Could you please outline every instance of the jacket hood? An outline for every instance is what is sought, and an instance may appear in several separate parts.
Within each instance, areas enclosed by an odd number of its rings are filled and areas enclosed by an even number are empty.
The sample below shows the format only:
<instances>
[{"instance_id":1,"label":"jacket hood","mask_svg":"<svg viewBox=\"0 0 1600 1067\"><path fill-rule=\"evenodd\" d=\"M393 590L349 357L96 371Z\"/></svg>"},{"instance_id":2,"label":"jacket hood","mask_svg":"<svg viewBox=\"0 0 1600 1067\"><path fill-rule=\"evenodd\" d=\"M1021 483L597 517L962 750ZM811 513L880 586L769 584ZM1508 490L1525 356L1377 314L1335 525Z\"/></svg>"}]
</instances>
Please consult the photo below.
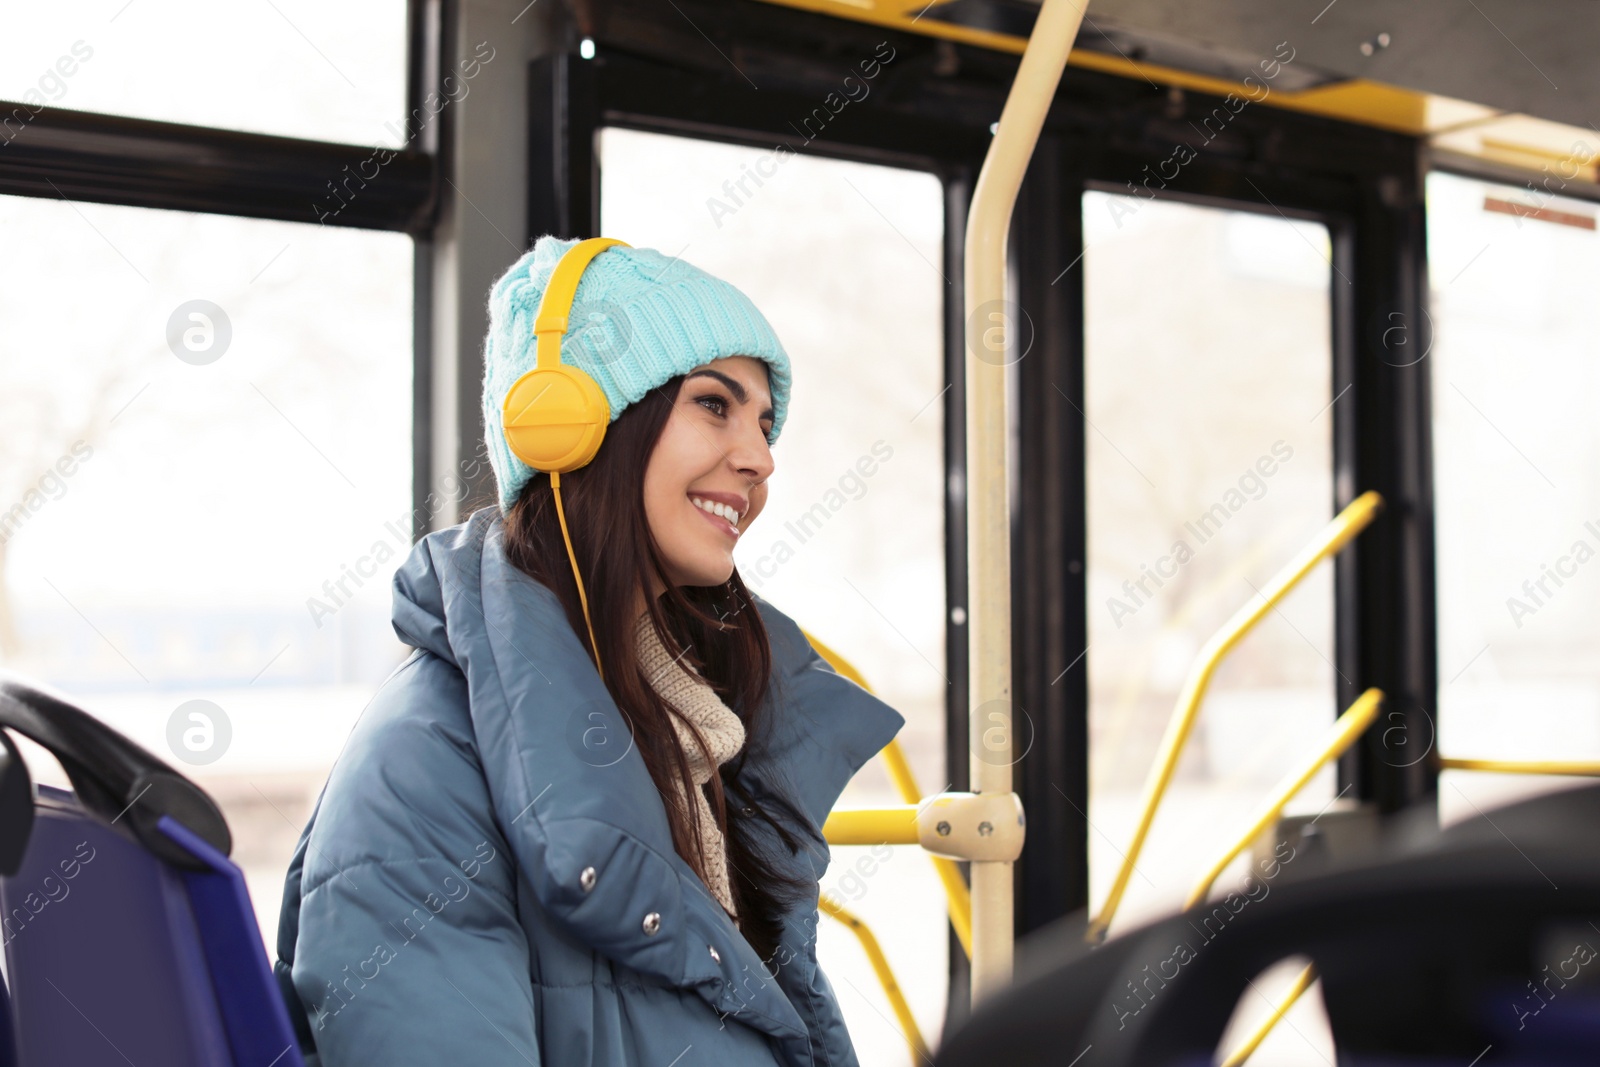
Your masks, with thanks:
<instances>
[{"instance_id":1,"label":"jacket hood","mask_svg":"<svg viewBox=\"0 0 1600 1067\"><path fill-rule=\"evenodd\" d=\"M452 664L465 677L472 730L498 822L537 898L551 916L600 954L677 986L692 988L715 1008L769 1033L800 1063L809 1058L803 1012L815 977L814 935L799 922L785 923L784 941L796 962L753 990L739 974L762 974L764 966L709 891L673 848L664 806L632 738L632 724L616 706L553 592L510 564L504 552L500 509L486 506L463 523L421 538L394 578L393 625L400 640ZM809 846L792 860L810 881L820 879L829 857L820 827L852 775L893 737L905 720L888 705L837 673L812 649L796 622L751 593L769 636L773 674L762 709L762 725L741 770L740 784L757 799L781 791L806 815L807 825L790 828ZM814 915L815 897L796 908Z\"/></svg>"}]
</instances>

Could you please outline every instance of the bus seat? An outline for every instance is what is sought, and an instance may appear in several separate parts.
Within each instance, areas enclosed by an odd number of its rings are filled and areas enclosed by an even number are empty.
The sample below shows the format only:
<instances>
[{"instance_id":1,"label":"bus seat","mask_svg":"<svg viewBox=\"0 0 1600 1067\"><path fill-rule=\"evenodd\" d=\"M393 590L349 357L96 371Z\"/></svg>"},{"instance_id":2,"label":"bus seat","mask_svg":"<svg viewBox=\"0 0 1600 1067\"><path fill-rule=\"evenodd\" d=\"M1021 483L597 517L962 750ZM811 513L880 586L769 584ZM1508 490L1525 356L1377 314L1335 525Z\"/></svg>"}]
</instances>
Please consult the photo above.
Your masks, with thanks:
<instances>
[{"instance_id":1,"label":"bus seat","mask_svg":"<svg viewBox=\"0 0 1600 1067\"><path fill-rule=\"evenodd\" d=\"M1466 1063L1489 1050L1482 1063L1552 1066L1593 1064L1600 1041L1600 785L1536 797L1446 829L1417 833L1417 820L1401 817L1388 844L1360 863L1295 871L1292 858L1274 878L1233 894L1119 935L1096 949L1083 945L1083 917L1069 917L1019 943L1019 982L983 1003L935 1056L936 1067L973 1067L996 1063L1017 1067L1074 1062L1078 1067L1167 1067L1210 1064L1236 1005L1262 970L1289 957L1310 957L1317 970L1341 1067ZM1052 958L1039 959L1036 946L1048 946Z\"/></svg>"},{"instance_id":2,"label":"bus seat","mask_svg":"<svg viewBox=\"0 0 1600 1067\"><path fill-rule=\"evenodd\" d=\"M0 1034L0 1067L16 1063L119 1067L131 1062L169 1066L303 1067L287 1011L269 965L242 872L227 856L232 842L220 812L202 790L143 749L56 695L0 673L0 887L0 911L9 1006ZM69 791L32 783L9 729L43 744L58 759L75 788Z\"/></svg>"}]
</instances>

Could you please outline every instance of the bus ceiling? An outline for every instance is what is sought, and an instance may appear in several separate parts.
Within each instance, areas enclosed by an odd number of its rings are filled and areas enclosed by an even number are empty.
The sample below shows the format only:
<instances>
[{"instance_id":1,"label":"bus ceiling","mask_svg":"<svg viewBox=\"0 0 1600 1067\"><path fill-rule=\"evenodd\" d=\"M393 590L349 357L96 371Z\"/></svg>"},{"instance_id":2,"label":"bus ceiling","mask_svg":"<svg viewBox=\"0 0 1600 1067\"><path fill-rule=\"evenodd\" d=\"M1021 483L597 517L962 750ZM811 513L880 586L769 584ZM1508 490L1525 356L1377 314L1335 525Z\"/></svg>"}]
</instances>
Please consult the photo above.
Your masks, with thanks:
<instances>
[{"instance_id":1,"label":"bus ceiling","mask_svg":"<svg viewBox=\"0 0 1600 1067\"><path fill-rule=\"evenodd\" d=\"M1595 26L1598 12L1591 0L1550 0L1535 5L1508 0L1478 0L1465 5L1384 3L1379 0L1319 0L1293 5L1276 0L1113 0L1091 4L1068 65L1216 95L1232 93L1261 103L1420 136L1442 151L1533 171L1558 161L1575 160L1582 180L1596 181L1600 142L1583 107L1600 92L1600 73L1582 28ZM762 0L768 2L1020 56L1039 12L1039 3L1019 0ZM1264 79L1262 63L1273 65Z\"/></svg>"}]
</instances>

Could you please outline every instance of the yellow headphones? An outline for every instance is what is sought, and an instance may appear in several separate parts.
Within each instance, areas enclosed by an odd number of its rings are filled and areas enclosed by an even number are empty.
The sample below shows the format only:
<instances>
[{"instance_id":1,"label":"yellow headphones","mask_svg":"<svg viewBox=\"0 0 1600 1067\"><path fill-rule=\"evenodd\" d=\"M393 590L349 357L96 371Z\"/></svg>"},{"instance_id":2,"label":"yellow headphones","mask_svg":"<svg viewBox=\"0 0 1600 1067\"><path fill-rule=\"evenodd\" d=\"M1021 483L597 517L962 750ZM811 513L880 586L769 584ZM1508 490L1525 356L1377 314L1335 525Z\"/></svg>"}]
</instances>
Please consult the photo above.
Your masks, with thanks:
<instances>
[{"instance_id":1,"label":"yellow headphones","mask_svg":"<svg viewBox=\"0 0 1600 1067\"><path fill-rule=\"evenodd\" d=\"M511 453L532 469L549 473L562 532L577 585L597 668L604 679L584 588L565 520L560 491L560 474L583 467L595 458L610 421L610 406L599 384L584 370L561 362L561 342L569 327L569 315L583 271L599 253L612 246L632 247L622 240L598 237L583 240L566 252L553 271L540 302L534 329L536 340L536 366L517 379L505 396L502 406L502 428Z\"/></svg>"}]
</instances>

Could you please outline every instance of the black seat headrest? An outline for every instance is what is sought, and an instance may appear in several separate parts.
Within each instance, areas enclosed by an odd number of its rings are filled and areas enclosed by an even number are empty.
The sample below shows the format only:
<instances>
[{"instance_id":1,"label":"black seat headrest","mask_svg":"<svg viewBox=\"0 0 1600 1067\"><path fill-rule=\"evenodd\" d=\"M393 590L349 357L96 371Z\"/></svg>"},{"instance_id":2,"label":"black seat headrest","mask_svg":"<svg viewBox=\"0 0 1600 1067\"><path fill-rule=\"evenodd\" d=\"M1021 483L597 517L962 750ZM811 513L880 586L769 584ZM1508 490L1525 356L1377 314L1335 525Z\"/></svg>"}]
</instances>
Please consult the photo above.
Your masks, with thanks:
<instances>
[{"instance_id":1,"label":"black seat headrest","mask_svg":"<svg viewBox=\"0 0 1600 1067\"><path fill-rule=\"evenodd\" d=\"M0 732L14 730L45 748L60 762L82 806L127 835L164 860L185 869L206 869L205 865L157 828L161 818L169 815L226 856L231 852L231 835L221 811L205 791L139 745L56 694L13 673L0 671ZM14 874L16 867L4 868L6 862L20 863L32 821L33 802L31 778L13 741L4 737L4 764L0 768L0 874Z\"/></svg>"},{"instance_id":2,"label":"black seat headrest","mask_svg":"<svg viewBox=\"0 0 1600 1067\"><path fill-rule=\"evenodd\" d=\"M1315 965L1340 1057L1401 1053L1473 1059L1490 1043L1514 1056L1521 1040L1555 1040L1555 1024L1529 1038L1506 1006L1580 942L1600 947L1600 785L1533 798L1444 830L1403 818L1403 832L1358 864L1295 871L1291 855L1280 873L1089 949L1082 941L1083 918L1074 916L1028 939L1054 948L1054 964L1035 960L1014 986L988 1000L939 1050L938 1066L1061 1064L1082 1053L1081 1067L1148 1067L1209 1061L1241 997L1262 970L1289 957L1309 957ZM1588 1054L1600 1025L1600 998L1592 986L1565 991L1565 1006L1589 1011ZM1542 1063L1593 1062L1563 1059L1544 1048Z\"/></svg>"}]
</instances>

